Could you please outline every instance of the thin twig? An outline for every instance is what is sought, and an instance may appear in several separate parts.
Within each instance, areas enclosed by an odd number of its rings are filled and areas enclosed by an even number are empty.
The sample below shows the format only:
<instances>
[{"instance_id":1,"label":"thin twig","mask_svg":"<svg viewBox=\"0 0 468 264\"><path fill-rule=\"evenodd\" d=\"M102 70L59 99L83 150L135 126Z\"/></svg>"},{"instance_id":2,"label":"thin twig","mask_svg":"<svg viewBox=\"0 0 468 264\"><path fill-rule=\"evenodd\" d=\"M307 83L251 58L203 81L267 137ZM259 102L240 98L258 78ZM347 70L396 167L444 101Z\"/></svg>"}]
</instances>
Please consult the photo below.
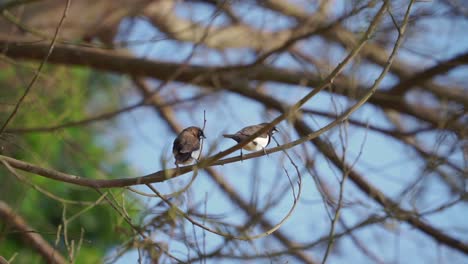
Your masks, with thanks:
<instances>
[{"instance_id":1,"label":"thin twig","mask_svg":"<svg viewBox=\"0 0 468 264\"><path fill-rule=\"evenodd\" d=\"M45 58L41 62L36 72L20 98L16 104L13 110L8 117L0 129L0 134L2 134L5 129L16 114L22 103L28 94L35 83L48 59L52 53L61 28L65 19L67 15L68 10L70 6L71 0L67 0L62 16L56 29L50 45Z\"/></svg>"}]
</instances>

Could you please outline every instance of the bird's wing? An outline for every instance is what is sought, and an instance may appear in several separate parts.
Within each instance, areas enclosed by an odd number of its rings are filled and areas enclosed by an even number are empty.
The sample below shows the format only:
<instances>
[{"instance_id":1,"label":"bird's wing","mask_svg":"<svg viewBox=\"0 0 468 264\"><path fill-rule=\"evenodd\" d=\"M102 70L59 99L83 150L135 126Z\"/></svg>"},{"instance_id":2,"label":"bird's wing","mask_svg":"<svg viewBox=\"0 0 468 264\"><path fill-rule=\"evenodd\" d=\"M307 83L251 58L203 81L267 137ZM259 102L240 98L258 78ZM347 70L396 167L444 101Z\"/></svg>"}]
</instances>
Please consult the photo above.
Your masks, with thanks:
<instances>
[{"instance_id":1,"label":"bird's wing","mask_svg":"<svg viewBox=\"0 0 468 264\"><path fill-rule=\"evenodd\" d=\"M180 140L180 145L179 143L180 148L178 151L181 153L189 153L193 151L198 150L200 147L200 141L197 137L193 136L187 136Z\"/></svg>"},{"instance_id":2,"label":"bird's wing","mask_svg":"<svg viewBox=\"0 0 468 264\"><path fill-rule=\"evenodd\" d=\"M264 126L258 125L252 125L254 126L249 126L244 128L235 134L237 135L243 139L245 139L249 137L255 133L263 127ZM265 133L259 136L260 137L265 137L268 135Z\"/></svg>"},{"instance_id":3,"label":"bird's wing","mask_svg":"<svg viewBox=\"0 0 468 264\"><path fill-rule=\"evenodd\" d=\"M174 154L179 153L180 149L181 149L180 138L181 137L176 137L176 138L173 143L173 147L172 150Z\"/></svg>"}]
</instances>

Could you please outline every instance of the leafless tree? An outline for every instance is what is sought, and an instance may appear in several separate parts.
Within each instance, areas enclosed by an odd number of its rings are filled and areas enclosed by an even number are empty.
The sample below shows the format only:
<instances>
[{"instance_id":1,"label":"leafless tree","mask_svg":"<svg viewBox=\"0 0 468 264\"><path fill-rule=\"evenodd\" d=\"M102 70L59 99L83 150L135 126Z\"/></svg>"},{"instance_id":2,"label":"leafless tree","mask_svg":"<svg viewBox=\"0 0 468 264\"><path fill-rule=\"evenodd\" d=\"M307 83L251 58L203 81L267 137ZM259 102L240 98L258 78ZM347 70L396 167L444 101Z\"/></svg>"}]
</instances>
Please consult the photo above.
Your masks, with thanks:
<instances>
[{"instance_id":1,"label":"leafless tree","mask_svg":"<svg viewBox=\"0 0 468 264\"><path fill-rule=\"evenodd\" d=\"M2 68L34 64L34 70L28 73L24 91L1 110L1 136L35 133L60 133L70 128L101 124L115 128L147 148L139 152L142 160L153 160L154 171L144 176L124 175L116 179L97 179L64 171L7 155L0 156L3 166L24 185L28 177L46 177L67 188L72 184L97 190L101 197L87 207L102 204L114 208L134 232L104 260L109 263L134 256L125 253L137 252L134 262L176 262L267 261L282 263L340 263L344 262L411 263L460 262L468 260L467 189L467 80L468 46L466 29L468 10L462 0L422 1L387 1L179 0L120 0L116 1L94 0L0 1L0 43ZM27 102L28 96L43 85L41 71L46 64L86 68L119 76L123 88L115 88L115 93L125 95L120 109L96 111L84 119L44 124L36 127L12 125L16 115ZM204 157L192 166L173 168L167 149L178 132L192 124L203 126L208 139L204 146ZM268 121L280 130L266 150L237 156L237 152L244 144L222 141L221 132L234 132L247 125ZM141 210L141 222L130 218L123 203L111 193L115 189L149 202ZM48 262L47 253L54 249L25 231L22 235ZM7 204L0 202L0 214L7 222L16 223L18 218ZM77 252L67 245L67 252L56 252L58 263L72 261ZM22 219L22 229L35 224Z\"/></svg>"}]
</instances>

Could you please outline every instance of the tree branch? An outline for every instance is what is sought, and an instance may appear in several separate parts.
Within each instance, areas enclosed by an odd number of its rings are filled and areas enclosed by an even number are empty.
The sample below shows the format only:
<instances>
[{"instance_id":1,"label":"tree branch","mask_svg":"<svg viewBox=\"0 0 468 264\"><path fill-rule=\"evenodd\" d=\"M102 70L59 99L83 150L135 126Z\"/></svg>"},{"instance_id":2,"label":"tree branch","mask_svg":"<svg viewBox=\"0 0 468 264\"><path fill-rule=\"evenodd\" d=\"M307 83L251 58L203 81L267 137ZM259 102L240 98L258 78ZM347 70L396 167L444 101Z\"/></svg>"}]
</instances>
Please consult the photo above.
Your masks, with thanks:
<instances>
[{"instance_id":1,"label":"tree branch","mask_svg":"<svg viewBox=\"0 0 468 264\"><path fill-rule=\"evenodd\" d=\"M45 240L43 239L41 235L28 226L25 220L19 215L5 202L0 200L0 220L4 222L9 226L13 227L18 233L25 242L29 244L49 263L64 264L68 263L64 257L53 247Z\"/></svg>"},{"instance_id":2,"label":"tree branch","mask_svg":"<svg viewBox=\"0 0 468 264\"><path fill-rule=\"evenodd\" d=\"M246 214L252 218L257 217L258 213L256 209L247 203L223 178L217 171L210 167L207 167L206 171L208 175L219 188L224 191L222 193L227 195L229 199L239 207ZM171 107L160 107L165 104L163 100L159 95L154 95L151 102L154 109L158 114L167 124L175 135L176 134L183 129L176 121ZM271 235L276 238L288 249L292 249L290 253L293 256L298 260L304 263L312 264L316 262L303 251L294 249L300 246L285 235L281 230L278 230ZM134 78L137 88L145 98L152 93L144 81L139 78ZM260 217L259 222L264 230L271 230L274 226L264 217Z\"/></svg>"}]
</instances>

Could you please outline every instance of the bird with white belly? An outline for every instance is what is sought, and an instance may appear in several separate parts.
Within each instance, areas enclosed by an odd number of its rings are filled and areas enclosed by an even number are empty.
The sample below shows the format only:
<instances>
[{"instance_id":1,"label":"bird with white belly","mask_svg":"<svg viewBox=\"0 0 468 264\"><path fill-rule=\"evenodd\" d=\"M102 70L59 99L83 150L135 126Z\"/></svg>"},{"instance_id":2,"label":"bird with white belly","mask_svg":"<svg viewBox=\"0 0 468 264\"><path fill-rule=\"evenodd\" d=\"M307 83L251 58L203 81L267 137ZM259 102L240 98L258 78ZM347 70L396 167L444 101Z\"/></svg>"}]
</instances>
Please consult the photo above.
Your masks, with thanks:
<instances>
[{"instance_id":1,"label":"bird with white belly","mask_svg":"<svg viewBox=\"0 0 468 264\"><path fill-rule=\"evenodd\" d=\"M206 138L202 129L198 127L192 126L191 127L185 128L176 138L173 143L173 154L175 158L175 164L178 168L179 165L186 165L190 164L195 160L199 160L201 153L201 147L203 143L203 139Z\"/></svg>"},{"instance_id":2,"label":"bird with white belly","mask_svg":"<svg viewBox=\"0 0 468 264\"><path fill-rule=\"evenodd\" d=\"M273 134L278 131L275 126L271 128L271 129L260 135L252 140L242 148L249 151L258 151L263 150L266 155L265 149L270 142ZM257 125L248 126L242 129L234 134L224 134L223 136L226 138L230 138L234 140L239 143L244 141L261 129L269 123L262 123ZM241 158L242 156L242 150L241 148Z\"/></svg>"}]
</instances>

